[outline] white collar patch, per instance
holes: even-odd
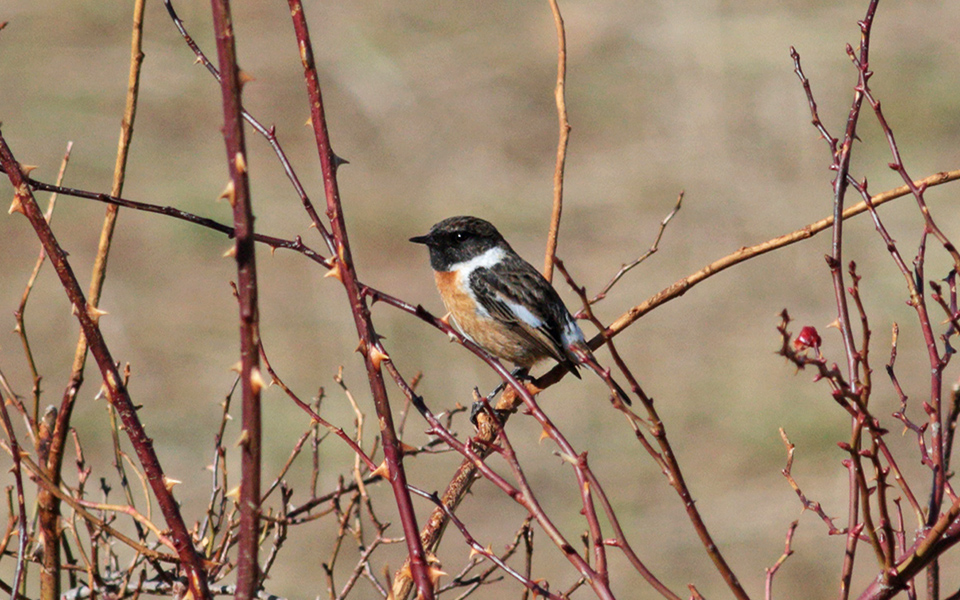
[[[491,268],[500,263],[506,255],[505,251],[502,247],[496,246],[487,250],[481,254],[468,260],[457,263],[450,267],[450,271],[457,272],[462,277],[468,277],[476,268]]]

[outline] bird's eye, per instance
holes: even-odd
[[[455,232],[453,235],[454,241],[459,243],[464,241],[467,239],[467,235],[463,232]]]

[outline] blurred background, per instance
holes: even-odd
[[[567,105],[571,130],[559,254],[579,283],[596,293],[618,269],[646,251],[681,189],[687,196],[655,256],[628,275],[596,309],[605,322],[719,257],[818,220],[831,212],[829,153],[813,126],[788,50],[797,47],[829,132],[841,136],[857,78],[844,47],[857,44],[866,2],[791,0],[782,2],[561,0],[568,42]],[[446,216],[469,213],[492,220],[524,257],[541,266],[551,206],[557,127],[554,99],[556,36],[548,2],[361,2],[307,4],[334,151],[351,162],[338,177],[358,271],[366,283],[441,313],[424,249],[406,242]],[[794,551],[774,582],[777,598],[832,598],[837,589],[844,540],[802,508],[781,473],[786,458],[778,427],[798,446],[794,474],[806,494],[844,525],[848,480],[836,442],[849,439],[848,419],[819,384],[778,357],[777,312],[786,307],[800,325],[818,326],[829,358],[843,363],[828,269],[829,233],[724,271],[640,320],[617,338],[618,347],[660,410],[695,500],[718,544],[750,595],[761,596],[765,570],[780,556],[789,522],[800,518]],[[238,353],[233,261],[220,257],[231,245],[223,236],[171,219],[122,209],[101,307],[111,314],[100,322],[115,358],[132,366],[131,393],[169,475],[184,482],[175,489],[189,525],[204,516],[214,436]],[[65,184],[108,192],[128,77],[130,3],[7,0],[0,8],[0,105],[3,133],[20,162],[39,166],[33,177],[53,182],[67,141],[75,142]],[[141,94],[124,196],[230,222],[229,204],[215,201],[227,180],[218,86],[183,43],[159,2],[147,3]],[[542,396],[544,407],[602,477],[639,557],[677,594],[692,582],[706,597],[728,597],[674,493],[616,412],[607,406],[603,384],[588,378],[564,381]],[[924,1],[881,5],[874,27],[871,85],[896,133],[908,171],[916,178],[960,167],[960,4]],[[333,379],[338,367],[368,415],[374,414],[341,286],[299,255],[259,249],[262,337],[274,368],[304,398],[326,387],[323,416],[352,431],[353,413]],[[917,421],[928,384],[926,357],[902,279],[867,217],[847,225],[846,258],[857,261],[873,337],[871,361],[877,373],[873,404],[919,497],[925,498],[929,477],[919,464],[915,441],[888,416],[900,405],[884,374],[893,322],[900,323],[898,373]],[[272,125],[313,200],[322,205],[322,188],[297,49],[285,3],[239,3],[234,7],[240,65],[255,79],[243,90],[246,109]],[[422,370],[421,392],[436,411],[469,401],[472,388],[490,389],[498,379],[479,360],[415,318],[378,304],[373,316],[392,358],[407,378]],[[68,376],[78,329],[54,271],[46,265],[27,308],[26,323],[43,379],[44,405],[57,403]],[[12,317],[40,247],[25,218],[3,215],[0,229],[0,367],[20,394],[29,395],[31,382]],[[252,133],[247,137],[257,231],[322,246],[267,143]],[[539,498],[572,540],[584,530],[572,472],[561,464],[531,418],[518,417],[508,427]],[[266,588],[290,599],[326,595],[321,563],[330,559],[330,519],[294,529]],[[63,196],[52,225],[86,288],[104,206]],[[463,503],[461,515],[480,542],[502,550],[526,514],[483,480]],[[309,419],[273,387],[265,393],[265,482],[272,481]],[[95,371],[89,369],[74,421],[95,476],[111,476],[110,438]],[[874,116],[864,110],[851,172],[875,193],[901,184]],[[907,197],[880,210],[907,261],[914,257],[923,221]],[[451,453],[408,460],[409,479],[426,490],[442,489],[459,460]],[[576,581],[567,564],[539,530],[533,573],[559,591]],[[926,193],[935,216],[947,235],[960,240],[955,184]],[[321,448],[321,489],[332,489],[353,462],[344,444],[329,440]],[[180,2],[175,5],[201,47],[215,57],[208,4]],[[614,589],[620,597],[654,597],[619,555],[612,562]],[[469,552],[453,530],[439,550],[445,571],[456,574]],[[372,486],[390,535],[401,536],[388,487]],[[862,547],[853,589],[862,590],[877,570],[870,548]],[[950,265],[931,243],[926,277],[941,279]],[[403,552],[398,544],[380,553],[374,569],[399,568]],[[305,494],[310,457],[303,457],[286,479]],[[944,591],[960,587],[958,561],[943,560]],[[410,444],[425,443],[424,423],[412,414],[405,433]],[[473,596],[498,599],[521,588],[507,581]],[[368,582],[359,582],[355,597],[376,597]],[[341,583],[354,564],[344,557]],[[570,306],[576,296],[557,284]],[[421,520],[431,507],[417,499]]]

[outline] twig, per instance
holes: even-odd
[[[357,489],[370,518],[378,532],[378,537],[386,530],[386,526],[377,518],[373,505],[364,483],[360,468],[361,454],[354,454],[353,477],[357,485]],[[355,414],[356,432],[356,444],[358,448],[363,440],[363,427],[365,416],[345,382],[343,378],[342,367],[340,367],[334,379],[341,388],[348,400]],[[358,518],[358,534],[362,541],[362,520]],[[406,455],[406,448],[401,442],[401,450]],[[368,469],[372,461],[367,464]],[[371,472],[377,472],[376,468]]]
[[[471,555],[463,569],[453,579],[450,583],[443,586],[437,591],[440,593],[460,587],[467,588],[456,599],[461,600],[466,598],[482,586],[502,580],[503,576],[493,577],[500,569],[496,564],[492,564],[482,571],[479,575],[467,578],[468,573],[484,561],[484,556],[471,551]],[[521,541],[532,541],[532,517],[528,516],[518,530],[513,539],[503,553],[499,555],[500,560],[505,562],[517,552]],[[523,596],[529,596],[530,588],[524,587]],[[531,579],[531,574],[526,568],[524,577]],[[437,510],[443,511],[443,507],[437,507]],[[528,548],[532,553],[532,544]]]
[[[131,50],[125,106],[114,170],[111,195],[121,196],[138,100],[140,72],[143,60],[142,45],[143,21],[145,0],[137,0],[134,4],[132,21]],[[82,331],[77,342],[69,381],[63,396],[51,442],[49,455],[44,466],[53,481],[59,484],[62,457],[76,397],[82,383],[89,342]],[[41,575],[41,597],[45,600],[55,600],[60,593],[59,570],[59,536],[56,530],[59,510],[56,499],[43,492],[38,499],[41,528],[44,533],[44,568]],[[98,310],[113,234],[115,229],[118,207],[114,205],[107,205],[89,288],[87,303],[92,310]]]
[[[157,538],[160,543],[175,551],[176,549],[174,545],[162,532],[157,526],[133,507],[129,505],[116,505],[77,499],[75,501],[77,506],[82,506],[88,509],[104,512],[117,512],[125,514],[129,516],[138,523],[144,526],[152,532]]]
[[[414,488],[410,488],[414,493],[433,502],[437,507],[445,512],[447,516],[461,534],[471,550],[471,555],[478,554],[488,559],[498,567],[522,584],[536,595],[555,600],[561,600],[561,596],[551,592],[546,588],[515,570],[507,564],[488,548],[483,546],[473,537],[460,519],[444,504],[436,493],[430,493]]]
[[[214,454],[212,462],[207,468],[211,473],[211,493],[206,510],[205,516],[200,526],[197,537],[206,541],[204,550],[207,556],[211,556],[224,514],[226,504],[227,478],[226,471],[226,451],[223,445],[223,440],[227,423],[231,418],[229,412],[232,397],[239,383],[239,375],[233,383],[221,404],[222,409],[220,423],[214,438]]]
[[[100,370],[109,400],[117,409],[125,425],[126,430],[149,479],[158,503],[172,532],[172,536],[190,584],[190,589],[198,600],[209,600],[204,570],[172,493],[166,486],[164,474],[150,440],[144,430],[126,388],[122,386],[120,375],[100,331],[98,322],[101,311],[91,310],[63,251],[46,221],[4,137],[0,134],[0,160],[15,190],[15,197],[12,208],[27,217],[41,241],[62,283]]]
[[[927,313],[922,294],[919,299],[911,298],[918,315],[926,344],[931,371],[928,419],[931,424],[931,456],[934,472],[934,478],[928,511],[927,524],[932,525],[939,513],[946,485],[944,462],[942,391],[942,374],[949,356],[941,358]],[[925,222],[925,227],[914,269],[918,280],[923,281],[923,260],[926,234],[932,234],[940,242],[953,259],[955,271],[960,270],[960,253],[942,232],[935,222],[924,199],[925,186],[915,186],[905,168],[894,134],[881,109],[880,102],[873,95],[868,85],[870,73],[866,60],[862,56],[854,61],[863,74],[862,88],[864,96],[871,106],[887,140],[894,161],[888,166],[901,175],[915,198]]]
[[[819,502],[809,500],[803,492],[795,480],[792,475],[792,468],[794,457],[795,445],[790,442],[783,428],[779,428],[780,436],[787,450],[787,458],[786,465],[781,472],[797,495],[802,505],[804,510],[810,510],[818,515],[827,526],[829,535],[841,535],[846,533],[846,530],[838,530],[833,523],[833,519],[826,514]]]
[[[528,518],[523,529],[522,528],[525,553],[524,554],[524,576],[529,579],[532,575],[532,565],[534,545],[534,530],[529,526],[530,518]],[[528,600],[529,596],[529,589],[526,589],[520,600]]]
[[[272,382],[278,385],[296,405],[309,415],[314,422],[322,426],[345,442],[351,449],[364,463],[371,473],[377,469],[376,463],[363,451],[358,442],[350,438],[341,427],[337,427],[323,418],[305,402],[298,397],[278,376],[269,361],[261,342],[260,353],[264,366],[271,377]]]
[[[800,522],[796,520],[791,523],[788,529],[786,536],[784,552],[772,566],[766,569],[765,590],[765,600],[772,600],[773,597],[772,592],[773,579],[779,569],[783,564],[794,552],[791,547],[794,534]]]
[[[20,336],[29,368],[33,379],[33,401],[32,412],[27,415],[30,422],[29,434],[35,438],[39,411],[41,390],[40,385],[41,378],[38,372],[36,364],[28,339],[24,317],[27,302],[41,268],[46,260],[46,253],[41,245],[37,260],[25,286],[20,303],[14,314],[16,322],[15,330]],[[66,171],[73,145],[72,141],[67,143],[56,180],[56,185],[61,185]],[[45,215],[48,224],[52,219],[58,193],[53,192],[50,197]]]
[[[860,600],[886,600],[905,588],[908,582],[945,551],[960,541],[960,498],[951,504],[948,510],[939,515],[932,527],[920,537],[901,559],[894,572],[890,577],[878,578],[860,595]]]
[[[620,269],[601,291],[596,294],[588,303],[594,304],[604,299],[613,287],[630,271],[642,263],[659,250],[659,244],[668,225],[681,208],[685,192],[681,191],[673,208],[661,221],[653,243],[647,251],[632,262],[622,265]]]
[[[293,186],[311,220],[312,226],[317,229],[327,246],[329,252],[334,253],[335,247],[332,237],[316,211],[280,144],[273,126],[267,128],[245,110],[242,110],[242,116],[252,127],[266,139],[273,149],[288,178]],[[220,74],[218,70],[199,47],[187,31],[183,23],[172,6],[171,0],[163,0],[169,15],[175,26],[199,62],[203,64],[216,80],[220,82]]]
[[[378,535],[367,547],[363,549],[355,567],[341,589],[340,593],[336,596],[336,600],[342,600],[346,598],[355,585],[361,575],[369,565],[369,560],[371,556],[380,544],[384,542],[384,538]]]
[[[234,228],[211,219],[203,217],[169,206],[162,206],[136,201],[101,193],[54,185],[36,180],[25,176],[24,180],[32,190],[54,192],[80,198],[162,215],[194,224],[227,235],[230,239],[235,237]],[[286,249],[294,251],[327,268],[332,268],[332,262],[303,243],[299,236],[291,240],[258,234],[254,234],[255,241],[268,245],[271,249]],[[0,164],[0,172],[6,172]]]
[[[98,518],[85,509],[79,501],[56,487],[36,463],[26,456],[22,456],[21,461],[40,483],[43,488],[49,491],[62,501],[66,503],[84,519],[94,526],[102,530],[118,541],[125,544],[140,553],[152,559],[173,564],[182,564],[182,559],[175,556],[161,553],[151,549],[133,540],[110,526],[103,520]]]
[[[263,566],[260,570],[260,583],[259,588],[263,588],[263,584],[270,575],[270,569],[272,569],[275,561],[280,554],[280,550],[287,538],[287,524],[282,521],[276,525],[276,531],[274,535],[273,544],[267,557],[263,562]],[[290,504],[290,499],[293,495],[293,490],[288,487],[286,483],[282,483],[280,489],[280,517],[286,516],[287,508]],[[282,476],[278,476],[276,481],[280,481]],[[299,454],[300,450],[296,448],[295,452]],[[287,466],[292,462],[288,461]]]
[[[549,0],[556,28],[557,40],[557,77],[555,89],[555,100],[557,109],[559,129],[559,137],[553,183],[553,199],[551,219],[545,255],[544,276],[548,281],[552,280],[554,266],[553,262],[557,249],[559,230],[562,212],[565,161],[570,131],[565,103],[566,51],[566,40],[563,20],[557,0]]]
[[[233,210],[235,241],[234,253],[237,265],[237,280],[236,293],[239,306],[240,336],[240,378],[242,401],[242,427],[240,435],[241,473],[239,502],[240,518],[237,563],[237,600],[250,600],[255,597],[261,581],[258,561],[261,500],[261,391],[265,384],[260,371],[259,352],[259,313],[253,213],[248,174],[241,102],[242,75],[237,63],[235,38],[229,0],[211,0],[222,94],[223,132],[230,178],[224,193]]]
[[[18,544],[16,565],[14,571],[14,575],[11,585],[11,590],[20,590],[25,564],[29,539],[27,524],[24,490],[21,466],[21,450],[14,431],[5,400],[0,394],[0,416],[6,434],[13,463],[12,471],[14,476],[16,493]],[[11,527],[13,520],[11,515]],[[5,540],[9,538],[5,535]]]
[[[864,96],[865,71],[858,70],[858,82],[847,120],[846,131],[838,149],[831,140],[833,168],[837,173],[833,182],[833,217],[831,254],[827,260],[832,277],[837,314],[837,321],[844,347],[847,364],[847,377],[855,394],[859,393],[859,360],[853,338],[842,268],[843,215],[853,143],[856,138],[857,125]],[[857,480],[863,473],[858,469],[859,461],[855,458],[850,461],[848,517],[846,546],[841,574],[840,600],[845,600],[849,597],[850,585],[857,547],[857,538],[854,533],[858,528],[859,517],[860,487]],[[868,63],[871,27],[877,6],[877,0],[872,0],[868,8],[865,18],[859,23],[861,31],[860,51],[860,64],[864,65]],[[851,421],[850,453],[855,456],[860,448],[860,430],[862,422],[855,418]],[[810,102],[815,124],[819,123],[815,103]],[[809,97],[809,86],[801,75],[801,79]],[[796,71],[800,73],[799,62],[795,57]]]
[[[287,460],[281,468],[274,480],[263,494],[260,503],[262,506],[273,492],[284,483],[283,479],[294,462],[301,452],[305,443],[312,433],[312,427],[302,434],[295,444]],[[287,503],[281,501],[281,506],[286,507]]]
[[[419,532],[403,466],[402,451],[396,432],[381,369],[382,360],[389,358],[378,338],[355,270],[342,208],[336,174],[337,169],[342,162],[333,152],[327,128],[321,91],[305,14],[301,0],[288,0],[304,73],[304,78],[310,102],[311,118],[322,171],[327,204],[327,216],[330,220],[336,251],[331,272],[343,284],[352,312],[379,422],[385,460],[407,546],[412,574],[423,600],[434,600],[434,587],[429,575],[429,567],[419,536]]]
[[[128,506],[135,509],[135,503],[123,463],[124,452],[121,450],[120,439],[120,429],[117,417],[116,412],[112,407],[108,405],[108,414],[110,422],[110,428],[114,457],[114,467],[117,472],[122,490],[123,490]],[[140,524],[135,518],[134,523],[136,527],[138,536],[142,542],[145,538],[145,533]],[[124,373],[124,384],[126,387],[129,383],[129,365],[126,365]],[[146,501],[148,514],[147,519],[150,520],[151,503],[148,495]]]
[[[871,448],[855,452],[850,449],[850,460],[854,465],[860,490],[861,510],[864,522],[864,527],[881,569],[888,570],[893,566],[893,539],[886,502],[885,476],[886,472],[880,463],[877,452],[881,434],[876,434],[874,429],[870,429],[871,437]],[[855,262],[850,261],[848,270],[852,284],[847,290],[860,317],[861,331],[861,341],[857,351],[857,361],[862,369],[858,387],[859,397],[857,405],[868,406],[872,389],[872,375],[869,363],[869,345],[871,333],[869,321],[860,296],[859,285],[861,278],[857,273]],[[872,491],[866,479],[866,473],[862,463],[865,456],[874,464],[876,483]],[[870,497],[875,490],[879,515],[879,525],[875,520],[871,508]],[[867,417],[865,410],[863,418]]]

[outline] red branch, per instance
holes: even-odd
[[[428,493],[422,490],[411,488],[414,493],[429,500],[442,510],[462,535],[471,549],[471,555],[476,554],[484,557],[493,562],[496,566],[521,583],[524,587],[533,592],[535,597],[549,598],[551,600],[562,600],[562,597],[546,589],[537,581],[532,580],[527,576],[522,575],[490,550],[479,543],[468,530],[465,525],[450,508],[445,505],[436,493]]]
[[[228,0],[211,0],[217,46],[224,117],[223,132],[230,175],[230,180],[224,193],[233,210],[235,238],[235,256],[238,271],[236,292],[239,305],[242,407],[242,427],[239,446],[241,451],[240,520],[238,535],[237,586],[236,597],[241,600],[250,600],[256,596],[260,583],[259,565],[258,561],[261,483],[261,391],[263,384],[259,362],[259,318],[253,218],[248,177],[241,100],[241,74],[236,62],[235,40]]]
[[[332,238],[321,220],[279,142],[274,127],[266,127],[245,110],[241,110],[242,117],[259,133],[265,138],[272,148],[299,198],[311,219],[311,223],[317,229],[330,251],[334,251],[334,246]],[[163,0],[169,15],[184,40],[197,57],[197,61],[204,65],[217,81],[220,81],[220,72],[211,62],[186,30],[183,22],[174,9],[170,0]]]
[[[85,296],[67,259],[66,254],[57,241],[30,189],[21,170],[5,140],[0,132],[0,161],[16,191],[12,211],[20,212],[28,218],[50,259],[70,301],[101,374],[108,398],[119,414],[169,528],[192,593],[197,600],[208,600],[210,596],[204,569],[171,491],[166,485],[166,479],[152,444],[137,416],[135,408],[97,324],[101,313],[89,309]]]
[[[20,590],[30,537],[28,531],[21,463],[21,450],[7,408],[7,399],[0,393],[0,418],[8,439],[8,443],[13,463],[11,470],[14,475],[16,490],[18,539],[17,559],[13,579],[11,583],[11,590]]]
[[[847,120],[845,133],[839,147],[830,135],[825,136],[831,146],[833,162],[831,168],[837,172],[832,186],[834,191],[833,206],[834,216],[831,254],[826,258],[832,276],[837,312],[837,323],[841,333],[847,362],[848,380],[854,394],[860,394],[859,368],[861,359],[853,337],[842,267],[843,263],[842,253],[844,200],[849,183],[848,179],[852,150],[864,95],[865,71],[861,69],[858,74],[859,79]],[[841,574],[841,600],[848,598],[858,540],[855,533],[858,529],[859,518],[860,490],[858,478],[862,476],[858,463],[851,462],[849,478],[849,495],[846,549]],[[866,65],[868,61],[871,25],[877,8],[877,0],[872,0],[863,20],[859,22],[861,33],[859,51],[861,64]],[[859,451],[862,424],[861,420],[853,418],[851,422],[850,448],[853,453]],[[791,49],[797,72],[807,92],[808,100],[812,99],[808,81],[803,77],[795,50]],[[816,104],[811,101],[810,106],[814,124],[821,132],[826,133],[817,115]]]
[[[359,283],[352,259],[336,176],[337,167],[343,162],[333,153],[326,124],[321,91],[308,28],[301,0],[288,0],[304,72],[304,76],[310,101],[311,121],[314,130],[326,195],[327,216],[330,221],[336,250],[331,271],[343,284],[353,315],[379,422],[385,459],[409,554],[411,573],[423,600],[433,600],[434,587],[429,575],[429,568],[419,535],[419,530],[402,462],[402,451],[395,428],[380,364],[387,356],[375,332],[366,300]]]
[[[928,416],[931,427],[931,455],[934,480],[927,519],[928,525],[932,525],[940,512],[946,481],[943,433],[942,388],[943,371],[949,359],[949,352],[941,359],[923,295],[915,292],[916,286],[911,284],[911,304],[917,312],[926,346],[930,365],[930,395]],[[941,242],[954,261],[954,269],[960,268],[960,254],[935,223],[924,200],[925,186],[917,186],[911,181],[902,160],[894,135],[883,114],[880,103],[872,94],[868,84],[870,72],[866,63],[855,58],[854,62],[863,74],[862,90],[866,99],[870,104],[887,139],[894,161],[888,165],[903,177],[915,198],[925,221],[925,227],[920,248],[914,266],[916,280],[922,283],[926,235],[930,233]]]

